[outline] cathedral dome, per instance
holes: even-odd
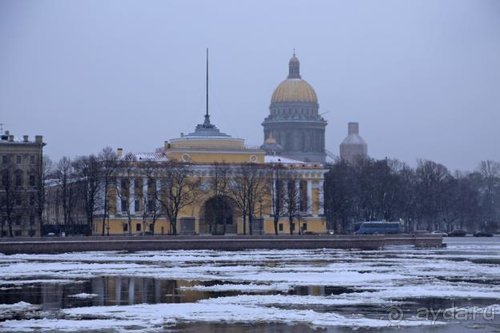
[[[317,104],[318,100],[315,92],[311,85],[301,78],[300,73],[300,63],[294,52],[292,57],[289,62],[289,74],[286,80],[280,83],[272,95],[271,103],[294,102],[309,102]]]
[[[280,83],[274,92],[272,96],[271,103],[290,102],[306,102],[319,103],[315,92],[311,85],[304,80],[297,78],[289,78]]]

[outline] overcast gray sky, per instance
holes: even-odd
[[[204,104],[205,48],[210,47],[211,86],[210,91],[212,120],[223,132],[246,139],[248,145],[260,145],[263,139],[262,122],[268,113],[272,91],[287,75],[289,59],[294,47],[301,62],[301,74],[316,90],[327,123],[326,148],[338,156],[338,146],[346,135],[348,121],[359,121],[362,135],[368,143],[370,156],[398,158],[414,166],[417,158],[431,159],[452,169],[471,170],[483,159],[500,160],[500,1],[494,0],[276,1],[0,1],[0,123],[17,135],[43,134],[47,143],[45,152],[53,159],[98,152],[103,146],[123,147],[125,151],[152,151],[166,140],[179,136],[180,132],[189,132],[203,120]]]

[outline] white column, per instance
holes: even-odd
[[[135,178],[131,177],[129,183],[129,207],[131,214],[134,214],[135,212]]]
[[[121,192],[121,178],[116,177],[116,215],[120,215],[122,211],[121,200],[121,196],[120,198]]]
[[[156,179],[156,195],[157,197],[161,197],[161,183],[160,179]],[[160,202],[156,202],[155,205],[158,205],[157,209],[158,213],[160,213],[162,209],[161,204],[158,203]]]
[[[324,181],[322,180],[320,182],[319,180],[318,190],[319,188],[318,208],[319,206],[318,213],[319,215],[323,215],[324,213]]]
[[[312,214],[312,180],[307,180],[307,214],[310,215]]]
[[[283,213],[288,213],[289,203],[289,199],[288,201],[289,195],[289,190],[288,185],[289,187],[289,182],[290,181],[286,180],[283,182],[284,190],[283,197],[284,205],[284,209]]]
[[[99,208],[96,213],[99,214],[104,214],[104,207],[105,193],[104,186],[100,185],[102,186],[99,186],[98,195],[96,199],[96,200],[100,200],[99,201],[95,203],[99,206]]]
[[[276,200],[277,202],[276,189],[276,181],[274,173],[274,170],[273,173],[272,189],[271,196],[271,204],[272,206],[270,211],[270,215],[273,215],[275,210]]]
[[[296,179],[295,184],[296,190],[295,188],[296,194],[296,202],[297,212],[301,211],[300,210],[301,197],[300,184],[300,179]]]
[[[147,211],[148,193],[148,180],[145,176],[142,180],[142,200],[144,207],[143,206],[143,211]]]

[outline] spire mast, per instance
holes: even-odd
[[[206,112],[204,117],[205,119],[202,127],[209,128],[215,127],[210,123],[209,110],[209,61],[208,57],[209,53],[207,47],[206,52]]]
[[[206,113],[205,117],[208,118],[209,116],[209,75],[209,52],[207,47],[206,52]]]

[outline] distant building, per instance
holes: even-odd
[[[16,139],[9,131],[5,131],[0,137],[0,171],[1,175],[0,188],[0,236],[35,236],[40,234],[40,219],[42,215],[43,205],[43,196],[41,196],[42,187],[42,170],[43,148],[45,144],[42,136],[36,135],[34,141],[30,141],[28,135],[24,135],[22,139]]]
[[[363,138],[359,134],[359,124],[356,122],[348,122],[348,135],[343,141],[340,145],[340,155],[341,159],[345,160],[352,163],[359,159],[364,159],[368,157],[367,148],[367,144]]]
[[[289,73],[287,78],[279,84],[272,95],[269,115],[262,124],[264,128],[264,141],[273,138],[272,143],[276,142],[282,150],[280,154],[285,157],[306,162],[325,162],[325,130],[327,123],[318,112],[319,108],[318,99],[313,87],[306,81],[301,78],[300,71],[300,63],[294,52],[289,62]]]
[[[45,194],[43,218],[42,237],[52,233],[60,236],[63,232],[69,234],[90,234],[90,229],[88,231],[85,207],[84,196],[86,192],[85,183],[84,179],[71,175],[64,186],[62,180],[56,177],[53,173],[50,179],[45,179]],[[102,198],[96,195],[96,201],[100,202]],[[65,204],[68,207],[65,216]],[[65,218],[67,221],[65,224]]]

